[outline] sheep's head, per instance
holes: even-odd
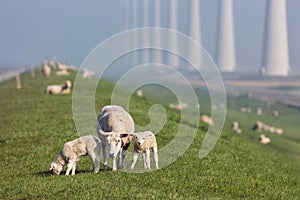
[[[57,175],[59,175],[63,168],[63,165],[59,164],[61,163],[52,162],[50,167],[50,171],[54,174]]]
[[[149,138],[150,138],[154,136],[155,135],[151,132],[147,131],[145,132],[135,133],[131,135],[135,136],[135,139],[137,140],[135,140],[138,145],[142,145],[148,137]]]

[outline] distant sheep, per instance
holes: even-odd
[[[93,163],[93,171],[96,173],[100,172],[99,171],[99,166],[100,162],[99,155],[100,155],[101,143],[100,139],[96,137],[91,135],[86,135],[88,136],[83,136],[77,139],[65,143],[60,153],[54,162],[51,163],[50,169],[54,174],[58,175],[60,174],[62,170],[64,165],[67,165],[67,169],[65,175],[69,175],[69,174],[72,169],[72,175],[75,175],[76,166],[78,161],[81,156],[86,156],[88,155],[91,159]]]
[[[262,131],[263,127],[264,124],[262,122],[258,121],[256,121],[255,124],[254,124],[252,129],[258,131]]]
[[[276,117],[280,116],[279,115],[279,111],[278,110],[274,110],[273,112],[273,116]]]
[[[94,72],[88,69],[89,68],[84,68],[83,71],[83,78],[86,79],[90,79],[94,76]]]
[[[43,74],[45,77],[49,77],[51,73],[51,69],[47,62],[45,64],[44,62],[43,70]]]
[[[201,117],[201,121],[206,124],[211,125],[215,124],[214,123],[212,119],[210,119],[212,118],[206,115],[202,115]]]
[[[242,131],[239,127],[239,125],[237,121],[234,121],[232,125],[232,128],[236,133],[241,134],[242,132]]]
[[[180,102],[176,104],[171,103],[170,105],[169,103],[169,107],[174,109],[181,110],[188,107],[188,104],[183,102]]]
[[[137,90],[137,92],[136,93],[138,97],[142,97],[143,95],[143,91],[141,90]]]
[[[258,115],[262,115],[263,113],[261,106],[260,108],[259,106],[256,110],[256,114]]]
[[[143,132],[133,133],[134,138],[135,136],[134,150],[133,161],[132,159],[131,169],[134,169],[136,163],[138,158],[139,153],[143,153],[144,167],[146,169],[150,169],[150,150],[154,151],[153,152],[153,157],[155,164],[156,169],[159,169],[158,162],[157,144],[155,136],[152,132],[148,131]]]
[[[271,142],[270,138],[269,138],[264,135],[260,135],[260,143],[265,144],[269,144]]]
[[[68,80],[64,83],[66,84],[60,85],[51,85],[47,86],[46,93],[49,94],[69,94],[71,92],[71,88],[72,84],[70,80]]]
[[[275,131],[276,134],[281,135],[283,134],[283,129],[279,128],[276,128]]]
[[[56,72],[56,75],[59,76],[68,76],[71,74],[66,70],[60,70]]]

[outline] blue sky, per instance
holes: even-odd
[[[74,65],[79,66],[88,53],[99,43],[112,35],[125,29],[122,20],[124,20],[123,14],[126,7],[124,2],[130,0],[90,0],[86,1],[78,0],[0,0],[0,68],[4,68],[12,66],[33,66],[41,63],[44,58],[53,56],[63,62],[67,62]],[[261,65],[263,41],[264,22],[266,0],[234,0],[235,33],[236,37],[237,64],[239,69],[245,71],[257,71]],[[202,43],[213,58],[215,54],[217,31],[217,13],[219,0],[201,0]],[[288,25],[289,37],[290,60],[293,70],[300,73],[300,58],[299,54],[300,46],[300,0],[287,0]],[[178,0],[178,15],[179,23],[178,30],[184,33],[188,33],[187,23],[188,17],[188,1],[184,0]],[[163,22],[162,26],[167,28],[168,5],[167,0],[163,0],[161,13]],[[139,27],[142,27],[142,10],[139,13]],[[143,0],[138,0],[141,9]]]

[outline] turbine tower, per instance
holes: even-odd
[[[232,72],[235,70],[236,64],[235,45],[234,38],[235,40],[234,32],[233,11],[233,1],[231,0],[220,0],[219,3],[219,28],[217,48],[216,64],[217,64],[221,72]]]
[[[160,28],[161,24],[160,19],[161,19],[160,10],[160,0],[154,0],[154,26],[158,28]],[[154,52],[153,57],[153,62],[156,63],[162,63],[163,61],[162,56],[162,52],[159,50],[158,50]],[[157,42],[155,43],[160,44],[162,42],[160,33],[158,32],[156,32],[156,34],[154,36],[153,42]]]
[[[268,76],[288,76],[290,68],[289,63],[288,37],[287,29],[286,10],[286,0],[268,0],[267,9],[266,22],[265,39],[264,50],[263,67],[261,70],[262,73]]]
[[[201,45],[201,31],[200,12],[200,1],[198,0],[191,0],[190,5],[190,22],[189,26],[190,32],[190,37],[191,37],[197,42]],[[189,47],[188,52],[189,50],[189,55],[190,59],[194,61],[197,68],[200,68],[202,63],[202,54],[201,49],[191,49],[191,47]]]
[[[170,13],[169,14],[169,29],[177,31],[177,0],[169,0]],[[168,55],[168,65],[172,67],[178,67],[179,63],[179,59],[178,55],[177,55],[170,53]],[[168,41],[169,48],[170,50],[175,51],[178,49],[178,41],[175,35],[173,34],[171,34]]]

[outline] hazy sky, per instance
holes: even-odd
[[[123,14],[126,7],[124,2],[128,2],[130,0],[42,0],[0,0],[0,68],[11,66],[35,65],[41,63],[44,58],[52,56],[63,62],[67,62],[74,65],[79,66],[87,54],[99,43],[114,34],[124,30],[124,26],[121,25],[122,19],[125,20]],[[244,70],[256,70],[260,67],[263,43],[266,4],[266,0],[234,0],[235,33],[236,37],[237,64],[239,69]],[[300,72],[300,0],[287,0],[287,5],[290,58],[291,65],[294,71]],[[219,0],[201,0],[201,6],[202,38],[202,43],[213,58],[215,56],[215,52],[217,32],[217,13]],[[187,0],[178,0],[178,19],[180,20],[178,30],[184,33],[188,33],[187,25],[189,4]],[[167,28],[168,5],[166,0],[162,0],[162,26]],[[142,10],[138,13],[141,17],[138,19],[139,27],[142,27]],[[140,10],[144,0],[138,0]],[[150,6],[150,14],[152,14]]]

